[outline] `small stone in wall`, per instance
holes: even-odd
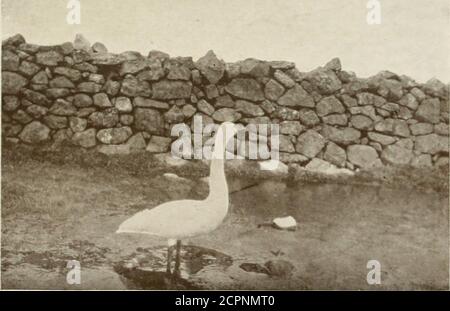
[[[53,50],[48,51],[38,52],[36,55],[36,62],[39,64],[46,66],[56,66],[61,62],[64,60],[63,55]]]
[[[299,116],[301,123],[308,127],[312,127],[320,123],[320,120],[314,111],[310,109],[301,109],[299,112]]]
[[[316,109],[317,113],[319,116],[323,116],[334,113],[344,113],[345,111],[344,107],[340,101],[334,96],[329,96],[324,98],[317,104]]]
[[[121,127],[119,128],[114,128],[102,129],[98,131],[96,136],[99,141],[105,144],[113,144],[111,145],[121,144],[127,141],[130,136],[132,135],[132,131],[130,127]]]
[[[67,117],[63,116],[49,115],[43,117],[43,121],[46,125],[52,129],[60,129],[67,128]]]
[[[306,79],[314,85],[322,95],[330,95],[335,92],[339,90],[342,86],[342,84],[336,75],[334,71],[327,69],[323,68],[319,68],[311,72],[306,75]]]
[[[303,131],[303,127],[299,121],[284,121],[279,124],[280,130],[280,134],[291,135],[297,136]]]
[[[163,153],[169,151],[171,143],[171,138],[164,137],[158,136],[152,136],[150,139],[149,143],[147,146],[146,151],[153,153]]]
[[[2,53],[2,70],[9,71],[18,71],[20,62],[19,56],[17,54],[10,50],[3,50]]]
[[[64,116],[69,116],[74,115],[77,111],[76,107],[71,103],[63,99],[57,99],[54,104],[53,104],[49,110],[49,112],[55,115]]]
[[[230,122],[234,122],[238,121],[241,117],[241,114],[230,108],[222,108],[216,111],[215,111],[213,115],[212,116],[213,119],[219,122],[226,122],[226,121]]]
[[[328,139],[340,145],[348,145],[352,143],[355,143],[361,136],[361,132],[355,129],[347,127],[345,128],[336,128],[331,126],[325,125],[324,126],[322,130],[322,135]]]
[[[100,92],[102,88],[102,86],[93,82],[83,82],[79,84],[78,84],[77,88],[79,92],[83,93],[94,94]]]
[[[333,142],[329,142],[326,147],[324,155],[324,160],[329,162],[335,165],[340,167],[344,167],[347,159],[347,156],[345,150],[334,143]]]
[[[119,81],[109,80],[108,79],[102,89],[104,91],[109,95],[111,96],[115,96],[119,93],[121,86],[120,82]]]
[[[89,41],[81,34],[76,34],[73,45],[75,50],[83,50],[87,52],[91,51],[91,45]]]
[[[21,89],[26,86],[28,82],[27,79],[16,73],[4,71],[2,73],[2,93],[5,94],[15,95],[18,94]]]
[[[121,114],[120,116],[120,120],[119,120],[121,124],[126,126],[131,125],[132,125],[134,121],[134,117],[132,115],[128,114]]]
[[[34,119],[38,119],[46,115],[48,111],[48,108],[41,106],[33,104],[29,106],[28,106],[26,110],[28,114],[30,114]]]
[[[365,145],[352,145],[347,148],[347,157],[350,162],[355,165],[361,168],[366,169],[377,167],[382,165],[377,152],[373,147]]]
[[[50,129],[38,121],[34,121],[26,125],[22,131],[19,135],[19,137],[23,142],[31,144],[36,144],[41,143],[49,139]]]
[[[108,108],[102,111],[93,112],[88,118],[89,122],[93,127],[98,128],[110,128],[115,127],[119,120],[119,114],[117,109],[113,108]]]
[[[82,132],[76,133],[72,136],[72,142],[76,145],[86,148],[94,147],[96,144],[96,130],[91,128]]]
[[[125,112],[123,113],[131,112],[133,108],[132,104],[130,99],[126,97],[117,97],[116,99],[115,97],[114,104],[115,108],[120,112]],[[95,100],[95,97],[94,98]]]
[[[282,230],[295,231],[297,228],[297,223],[295,219],[291,216],[286,216],[288,217],[280,217],[273,219],[273,224],[275,228]]]
[[[269,75],[270,70],[270,66],[267,62],[259,60],[253,58],[249,58],[239,62],[240,69],[240,73],[244,75],[247,75],[256,78],[265,77]]]
[[[235,103],[235,109],[245,115],[250,116],[256,117],[257,116],[264,116],[264,111],[257,105],[247,101],[243,100],[237,100]]]
[[[325,140],[323,136],[313,130],[309,130],[299,136],[298,136],[295,148],[297,152],[306,156],[310,158],[314,158],[325,146]]]
[[[129,75],[128,74],[122,82],[121,91],[122,94],[126,95],[124,96],[134,97],[141,96],[145,97],[149,97],[152,93],[152,91],[148,82],[139,80],[133,76]]]
[[[216,85],[210,84],[205,87],[206,97],[209,99],[213,99],[218,97],[219,95],[219,91]]]
[[[199,111],[204,113],[210,116],[214,113],[215,110],[214,107],[205,100],[201,99],[197,104],[197,108]]]
[[[206,55],[197,60],[195,64],[196,67],[208,81],[212,84],[216,84],[220,81],[224,74],[225,70],[225,66],[224,62],[218,59],[214,52],[211,49]]]
[[[164,115],[166,121],[171,124],[175,124],[183,122],[185,116],[184,115],[182,109],[177,106],[172,106],[172,108],[167,112]]]
[[[134,105],[135,107],[146,108],[153,108],[165,110],[169,109],[169,105],[165,102],[158,101],[142,97],[136,97],[134,100]]]
[[[81,108],[89,107],[93,105],[93,101],[91,97],[89,95],[80,93],[82,94],[77,94],[74,96],[73,103],[76,107]]]
[[[280,70],[276,70],[274,73],[274,78],[285,87],[287,88],[291,88],[295,86],[296,83],[295,82],[291,77]]]
[[[235,104],[230,95],[226,94],[217,98],[215,106],[219,108],[232,108],[236,105]]]
[[[283,95],[285,90],[283,86],[279,83],[272,79],[266,83],[264,90],[265,96],[268,100],[276,101]]]
[[[103,43],[97,42],[95,42],[92,46],[92,51],[95,53],[101,53],[103,54],[108,52],[108,51],[106,47]]]
[[[370,132],[367,134],[369,139],[382,145],[388,145],[392,144],[397,140],[394,137],[378,133],[372,132]]]
[[[152,134],[157,134],[161,133],[164,128],[164,121],[163,117],[160,112],[154,109],[148,108],[138,108],[134,110],[134,115],[135,123],[134,125],[136,129],[141,131],[145,131]]]
[[[322,121],[326,124],[332,125],[345,126],[348,124],[348,120],[346,114],[329,114],[331,115],[324,116],[322,117]]]
[[[36,75],[35,74],[31,80],[31,83],[41,85],[47,85],[48,83],[48,77],[45,71],[40,71]]]
[[[175,81],[163,80],[152,84],[152,91],[153,93],[152,98],[157,99],[163,99],[167,100],[171,99],[190,98],[192,89],[192,83],[184,81]]]
[[[196,112],[197,111],[196,108],[189,104],[185,105],[184,105],[182,109],[182,114],[183,112],[184,117],[188,119],[192,117]]]
[[[33,119],[29,114],[24,111],[20,109],[21,110],[17,110],[12,116],[12,119],[22,124],[26,124],[31,122]]]
[[[409,164],[413,157],[413,153],[412,150],[400,147],[401,146],[394,145],[390,145],[386,147],[382,151],[381,155],[381,159],[386,163],[393,165],[404,165]]]
[[[308,107],[313,108],[315,105],[313,98],[299,85],[297,83],[293,88],[289,89],[281,98],[279,98],[278,102],[281,106],[294,107]]]
[[[448,153],[449,147],[448,136],[441,136],[434,133],[429,135],[417,136],[415,139],[415,143],[414,150],[423,153],[431,154],[433,155],[441,152],[444,153]]]
[[[3,96],[3,102],[2,109],[5,111],[10,112],[14,111],[20,106],[20,102],[17,96]]]
[[[415,116],[417,120],[435,124],[439,123],[440,119],[440,102],[438,99],[434,98],[432,99],[426,99],[422,101],[417,110]]]
[[[82,118],[76,117],[70,117],[69,120],[70,128],[71,128],[73,132],[81,132],[85,130],[87,126],[87,120]]]
[[[54,73],[57,74],[64,76],[75,82],[81,79],[81,75],[80,71],[74,69],[63,67],[57,67],[56,69],[55,67]]]
[[[42,94],[41,93],[26,89],[22,89],[21,92],[24,98],[26,99],[32,103],[40,105],[47,106],[51,103],[50,102],[46,96]],[[5,73],[3,73],[2,81],[3,81]]]
[[[235,78],[225,87],[225,91],[234,96],[239,98],[246,99],[252,101],[261,101],[265,99],[263,92],[259,84],[256,80],[248,78]]]
[[[31,76],[35,75],[40,69],[40,67],[35,64],[32,63],[27,61],[23,61],[20,66],[19,69],[20,72],[26,76],[30,77]]]

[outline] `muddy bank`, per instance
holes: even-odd
[[[228,181],[232,190],[230,212],[222,226],[210,235],[184,241],[181,282],[175,282],[175,288],[246,289],[374,289],[366,283],[367,261],[375,259],[381,263],[382,283],[376,289],[448,289],[448,192],[425,187],[412,188],[403,185],[373,184],[307,182],[302,178],[289,178],[257,179],[230,171]],[[3,157],[2,166],[2,288],[51,289],[118,289],[173,288],[174,283],[166,283],[164,276],[158,283],[154,273],[160,271],[163,264],[166,241],[150,236],[114,234],[119,223],[136,212],[175,199],[203,199],[208,191],[207,184],[201,178],[207,175],[207,169],[168,168],[149,163],[140,170],[117,169],[113,158],[101,165],[105,159],[80,163],[76,155],[65,154],[66,161],[59,161],[55,156],[44,159],[38,152],[32,158],[17,154],[13,157]],[[298,221],[298,231],[290,232],[258,225],[278,216],[293,215]],[[247,267],[265,267],[268,261],[283,261],[292,265],[292,271],[284,275],[273,275]],[[70,285],[66,283],[67,260],[81,261],[81,285]],[[130,169],[139,162],[139,158],[129,162]],[[163,174],[169,171],[182,178]],[[134,267],[126,264],[134,261]]]

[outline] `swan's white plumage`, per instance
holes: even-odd
[[[167,202],[151,209],[147,209],[136,214],[122,223],[116,233],[134,233],[147,234],[159,236],[169,239],[179,239],[196,236],[208,233],[214,230],[222,223],[228,212],[228,188],[224,171],[224,153],[225,139],[231,138],[224,135],[224,128],[233,126],[234,134],[235,130],[234,125],[229,123],[224,123],[219,128],[216,135],[213,156],[211,163],[209,184],[210,186],[210,195],[204,200],[183,200]]]

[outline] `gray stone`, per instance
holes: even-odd
[[[53,88],[75,88],[75,85],[67,78],[63,76],[58,76],[50,81],[50,87]]]
[[[76,117],[70,117],[69,120],[69,125],[73,132],[82,132],[86,129],[87,125],[87,120],[82,118]]]
[[[171,99],[188,98],[191,96],[192,86],[192,82],[178,81],[173,81],[163,80],[152,84],[153,98],[156,99],[162,99],[167,100]]]
[[[143,96],[144,97],[149,97],[152,93],[152,91],[148,82],[146,81],[139,80],[133,76],[127,75],[123,81],[122,80],[121,93],[126,96],[133,97]],[[160,85],[159,84],[156,88],[160,87]],[[153,85],[154,89],[155,91],[155,85]],[[168,91],[170,90],[165,90]]]
[[[35,75],[40,69],[40,67],[33,63],[27,61],[23,61],[20,66],[19,69],[20,72],[25,75],[30,77],[31,76]],[[3,70],[5,70],[4,67]]]
[[[323,158],[328,162],[340,167],[344,167],[346,162],[347,156],[345,150],[334,143],[333,142],[329,142],[326,147]]]
[[[48,83],[48,77],[45,71],[40,71],[31,79],[31,83],[36,84],[43,85],[47,85]]]
[[[240,73],[246,75],[256,78],[259,78],[268,76],[270,71],[270,66],[267,62],[251,58],[246,59],[246,60],[239,62],[240,69]]]
[[[132,115],[126,114],[121,114],[119,118],[119,122],[123,125],[127,126],[132,125],[134,121],[134,117]]]
[[[71,103],[65,100],[61,99],[57,99],[54,104],[53,104],[49,110],[50,113],[55,115],[64,116],[69,116],[74,115],[77,111],[76,107]]]
[[[161,132],[164,127],[164,119],[160,112],[154,109],[148,108],[136,108],[134,112],[135,128],[140,131],[145,131],[152,134],[157,134],[161,133]]]
[[[357,100],[349,95],[343,94],[341,97],[341,99],[344,104],[347,108],[356,107],[358,104]]]
[[[253,101],[261,101],[265,99],[263,92],[259,84],[256,80],[247,78],[236,78],[231,81],[225,88],[228,93],[236,97]]]
[[[427,154],[423,154],[413,157],[410,163],[412,166],[417,167],[431,167],[432,165],[432,160],[431,155]]]
[[[206,101],[202,99],[197,104],[197,108],[199,111],[204,113],[210,116],[214,113],[215,110],[213,106]]]
[[[3,50],[2,53],[2,70],[9,71],[18,71],[19,67],[20,60],[18,55],[15,53],[9,50]]]
[[[417,136],[415,139],[415,144],[414,149],[419,152],[423,153],[432,154],[436,154],[440,152],[444,153],[448,153],[449,151],[448,141],[448,137],[438,135],[434,133],[429,135]]]
[[[19,135],[19,137],[23,142],[31,144],[38,144],[48,140],[49,138],[50,130],[49,128],[38,121],[33,121],[24,127],[22,131]]]
[[[116,128],[102,129],[98,131],[96,136],[98,140],[104,144],[110,144],[114,145],[123,143],[127,141],[132,134],[132,131],[130,127],[119,127],[121,128]]]
[[[303,130],[303,127],[299,121],[284,121],[279,124],[280,135],[281,134],[298,136]]]
[[[434,98],[432,99],[426,99],[422,101],[417,110],[415,116],[417,120],[435,124],[439,123],[440,119],[440,102],[438,99]]]
[[[116,108],[108,108],[102,111],[93,112],[88,118],[89,122],[93,127],[98,128],[111,128],[116,126],[116,125],[119,121],[119,114]]]
[[[448,95],[449,91],[447,86],[439,80],[435,78],[433,78],[429,80],[423,85],[423,89],[425,92],[427,94],[434,97],[438,97],[449,100],[448,99]]]
[[[368,169],[382,165],[377,152],[373,147],[365,145],[352,145],[347,148],[347,157],[350,162],[355,165],[364,169]]]
[[[366,131],[372,129],[373,125],[373,120],[370,118],[366,116],[362,115],[353,115],[351,118],[351,123],[353,127],[359,130],[363,130]]]
[[[285,107],[276,107],[274,112],[272,113],[272,117],[275,118],[277,118],[283,120],[298,120],[300,119],[300,115],[299,111]]]
[[[72,142],[76,145],[86,148],[94,147],[96,144],[96,130],[92,128],[82,132],[76,133],[72,136]]]
[[[421,101],[426,98],[426,97],[425,93],[421,90],[419,88],[415,87],[416,88],[411,89],[410,93],[419,101]],[[417,108],[418,104],[416,107]]]
[[[96,42],[92,45],[92,49],[94,53],[107,53],[108,51],[106,47],[103,43],[97,42]]]
[[[370,93],[365,92],[357,94],[358,104],[361,106],[365,106],[367,105],[377,107],[382,107],[386,102],[386,101],[383,97],[372,94]]]
[[[297,137],[296,150],[297,152],[311,158],[315,157],[323,148],[325,144],[325,140],[323,136],[313,130],[309,130]]]
[[[218,59],[214,52],[210,50],[207,54],[199,59],[195,64],[196,67],[209,82],[213,84],[217,84],[224,74],[225,70],[225,66],[224,62]]]
[[[254,117],[259,116],[264,116],[264,111],[257,105],[247,101],[243,100],[237,100],[235,103],[235,109],[245,115]]]
[[[235,122],[241,118],[241,114],[234,110],[235,109],[227,108],[222,108],[216,111],[215,111],[213,115],[212,116],[213,119],[219,122],[227,122],[225,121],[231,122]]]
[[[46,96],[55,99],[69,96],[71,93],[69,89],[63,88],[51,88],[46,90]]]
[[[290,136],[284,135],[278,135],[279,143],[279,150],[280,152],[295,153],[296,150],[295,149]]]
[[[130,99],[126,97],[117,97],[116,99],[115,97],[114,104],[115,108],[120,112],[126,113],[132,111],[133,107]],[[94,95],[94,99],[95,101],[95,97]]]
[[[115,96],[119,93],[121,86],[120,82],[111,80],[107,80],[105,84],[102,89],[103,90],[109,95],[111,96]]]
[[[444,123],[439,123],[434,126],[434,132],[440,135],[447,136],[449,136],[449,125]]]
[[[302,109],[297,113],[299,114],[299,118],[302,124],[308,127],[311,127],[316,125],[320,123],[320,120],[314,111],[310,109]]]
[[[71,80],[75,82],[80,80],[81,78],[81,72],[77,70],[65,67],[57,67],[56,69],[55,67],[54,73],[57,74],[64,76]]]
[[[333,58],[323,67],[326,69],[327,69],[335,71],[340,71],[342,67],[341,68],[341,63],[339,58]]]
[[[39,64],[47,66],[56,66],[61,62],[64,60],[63,55],[53,50],[48,51],[38,52],[36,55],[36,62]]]
[[[396,145],[390,145],[386,147],[382,151],[381,155],[381,159],[386,163],[393,165],[404,165],[409,164],[413,157],[413,155],[412,150],[400,147]]]
[[[393,134],[397,136],[404,137],[409,137],[410,135],[410,130],[408,125],[406,121],[395,119],[393,123]]]
[[[190,69],[184,66],[180,66],[174,65],[176,66],[172,66],[169,68],[169,72],[167,76],[167,79],[172,80],[190,80],[191,76],[191,72]]]
[[[102,88],[102,86],[93,82],[83,82],[79,84],[78,84],[77,88],[79,92],[92,94],[100,92]]]
[[[18,98],[15,96],[3,96],[3,102],[2,109],[5,111],[10,112],[14,111],[20,106],[20,102]]]
[[[293,107],[309,107],[311,108],[315,106],[313,98],[299,85],[297,83],[293,88],[289,89],[278,101],[278,104],[282,106]]]
[[[280,83],[287,88],[291,88],[295,86],[296,83],[295,82],[291,77],[280,70],[276,70],[274,73],[274,78]]]
[[[349,110],[351,114],[355,115],[360,114],[365,115],[369,117],[373,120],[375,121],[379,120],[379,118],[376,114],[375,109],[373,106],[359,106],[357,107],[351,107]]]
[[[270,79],[266,84],[264,89],[264,93],[266,98],[273,101],[277,101],[283,94],[285,90],[283,86],[279,83],[272,79]]]
[[[170,110],[164,114],[165,120],[170,124],[175,124],[183,122],[185,117],[181,108],[177,106],[172,106]]]
[[[35,104],[46,106],[50,104],[50,102],[45,95],[42,94],[31,90],[26,89],[22,89],[21,93],[27,100]]]
[[[17,110],[12,116],[12,119],[22,124],[26,124],[31,122],[33,119],[29,114],[24,111],[20,109],[21,110]]]
[[[394,137],[377,133],[373,132],[369,132],[368,134],[368,138],[373,141],[376,142],[377,142],[383,145],[388,145],[393,144],[396,140]]]
[[[28,114],[30,114],[34,119],[38,119],[42,117],[47,114],[48,110],[48,108],[33,104],[29,106],[28,106],[26,110]]]
[[[63,116],[49,115],[43,117],[43,121],[46,125],[52,129],[60,129],[67,128],[67,117]]]
[[[182,107],[182,112],[185,118],[189,119],[190,118],[197,112],[196,108],[189,104],[186,105]]]
[[[141,97],[136,97],[133,102],[135,107],[146,108],[153,108],[166,110],[169,109],[169,105],[167,103],[150,99],[145,98]]]
[[[216,99],[216,103],[215,106],[219,108],[232,108],[236,105],[235,104],[231,97],[227,94],[220,96]]]
[[[89,41],[81,34],[76,34],[73,45],[74,49],[79,50],[83,50],[87,52],[90,52],[91,50],[91,45]]]
[[[113,107],[113,106],[107,94],[103,93],[98,93],[93,96],[93,99],[94,105],[100,108],[108,108]]]
[[[323,68],[319,68],[307,74],[306,79],[314,85],[322,95],[330,95],[342,88],[342,84],[336,75],[334,71],[327,69]]]
[[[415,123],[417,124],[412,124],[409,126],[411,131],[412,135],[416,136],[419,135],[424,135],[429,134],[433,132],[433,125],[429,123]]]
[[[209,99],[213,99],[218,97],[219,95],[219,91],[216,85],[210,84],[205,87],[206,97]]]
[[[126,144],[129,148],[131,152],[134,152],[143,150],[146,148],[146,144],[143,133],[138,133],[129,138],[129,139]]]
[[[316,108],[317,113],[319,116],[323,116],[334,113],[343,113],[345,112],[345,108],[337,98],[333,96],[323,98],[317,105]]]
[[[73,103],[74,105],[79,108],[83,108],[88,107],[93,105],[93,101],[91,97],[89,95],[85,94],[77,94],[74,96]]]
[[[99,74],[91,73],[88,78],[89,80],[89,81],[102,85],[105,83],[105,79],[103,75]]]
[[[351,128],[348,127],[344,128],[336,128],[331,126],[325,125],[324,126],[322,130],[322,135],[329,140],[330,140],[340,145],[349,145],[349,144],[357,142],[361,135],[361,134],[358,130]]]
[[[4,71],[2,71],[2,93],[5,94],[15,95],[18,94],[21,89],[26,86],[28,82],[27,79],[16,73]]]
[[[322,117],[322,119],[325,124],[334,125],[345,126],[348,124],[348,120],[346,115],[344,114],[332,114],[330,115],[329,115]]]
[[[170,149],[171,141],[172,143],[171,138],[164,137],[158,136],[153,135],[150,140],[146,148],[147,153],[148,152],[155,153],[161,153],[168,152]]]
[[[401,105],[406,107],[414,111],[418,108],[418,102],[417,98],[413,95],[409,93],[408,93],[401,98],[398,103]],[[426,97],[424,97],[419,100],[422,100]],[[421,92],[418,88],[417,90],[420,92]],[[420,94],[419,96],[421,97]]]

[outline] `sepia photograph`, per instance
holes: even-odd
[[[199,291],[197,296],[178,295],[173,305],[207,307],[214,305],[269,306],[276,304],[274,296],[240,295],[239,291],[449,291],[449,174],[450,4],[448,0],[277,0],[127,0],[1,0],[1,106],[1,290],[14,291],[44,290]],[[200,295],[202,291],[227,290],[229,295],[215,301]]]

